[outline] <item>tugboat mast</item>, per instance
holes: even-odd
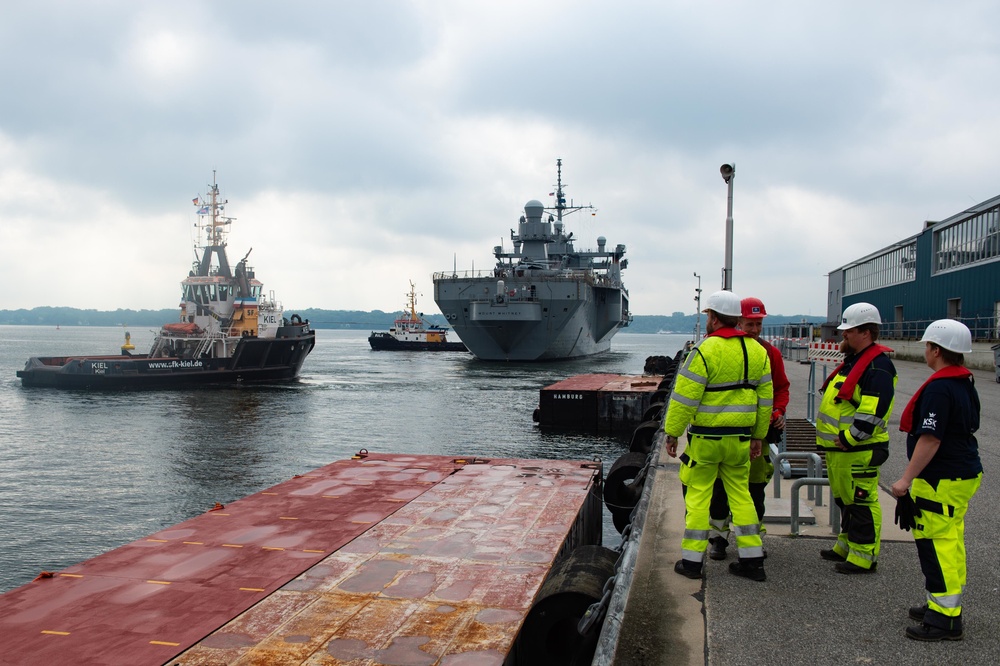
[[[197,269],[197,275],[206,276],[210,274],[212,255],[218,255],[218,274],[231,279],[232,273],[226,254],[225,227],[230,224],[235,218],[227,217],[222,214],[229,200],[220,200],[219,188],[216,182],[216,171],[213,169],[213,182],[209,187],[210,197],[208,203],[200,199],[201,207],[198,212],[199,216],[206,215],[210,217],[208,223],[203,225],[207,232],[207,243]]]

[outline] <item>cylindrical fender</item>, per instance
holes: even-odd
[[[524,655],[524,664],[591,664],[599,632],[592,630],[585,639],[577,631],[578,623],[591,605],[601,600],[605,584],[613,575],[618,556],[617,552],[601,546],[590,545],[578,547],[553,566],[538,592],[534,603],[525,620],[517,639],[517,655]]]
[[[637,483],[636,478],[645,466],[648,457],[646,453],[630,452],[621,455],[608,472],[605,480],[604,495],[604,500],[609,510],[626,509],[630,511],[637,504],[642,491],[642,479]]]
[[[629,450],[646,455],[652,450],[653,439],[661,427],[661,423],[660,419],[651,419],[645,421],[636,427],[631,440]]]

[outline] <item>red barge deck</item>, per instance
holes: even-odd
[[[331,464],[30,583],[0,596],[1,664],[233,664],[501,664],[511,655],[519,630],[552,564],[578,545],[600,543],[600,462],[577,461],[451,458],[439,456],[362,454]]]

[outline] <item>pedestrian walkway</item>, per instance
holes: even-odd
[[[890,459],[882,466],[880,499],[883,511],[883,540],[877,573],[866,575],[835,574],[832,563],[820,559],[819,552],[835,542],[829,523],[829,488],[823,487],[824,507],[811,506],[816,524],[803,525],[798,536],[791,536],[787,525],[768,523],[765,542],[767,582],[759,583],[732,576],[726,571],[736,548],[730,547],[730,561],[706,561],[704,580],[690,580],[672,572],[674,562],[679,559],[684,509],[676,462],[661,449],[631,588],[625,607],[614,664],[699,664],[722,665],[746,663],[765,665],[824,664],[994,664],[1000,651],[1000,562],[995,552],[1000,533],[1000,520],[993,508],[1000,503],[1000,417],[1000,388],[990,371],[973,370],[984,410],[978,437],[985,472],[983,485],[971,504],[967,519],[968,582],[964,599],[965,640],[959,642],[921,643],[904,638],[908,607],[924,601],[923,581],[912,537],[893,524],[895,501],[885,490],[901,475],[906,463],[904,435],[898,431],[898,419],[907,401],[931,372],[923,364],[897,361],[899,380],[891,424]],[[792,387],[789,417],[806,418],[808,365],[788,362],[786,368]],[[767,488],[770,507],[787,511],[787,502],[774,502],[772,485]],[[791,499],[791,480],[783,480],[782,499]]]

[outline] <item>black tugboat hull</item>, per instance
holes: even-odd
[[[435,342],[401,341],[386,333],[372,333],[368,340],[372,350],[379,351],[434,351],[457,352],[467,352],[467,346],[461,342]]]
[[[275,338],[245,338],[240,341],[232,357],[195,359],[153,358],[143,355],[48,357],[34,357],[29,359],[24,369],[16,372],[24,387],[41,387],[84,390],[132,390],[186,388],[206,386],[285,382],[296,378],[305,359],[315,345],[315,333],[311,330],[284,332],[281,328]]]

